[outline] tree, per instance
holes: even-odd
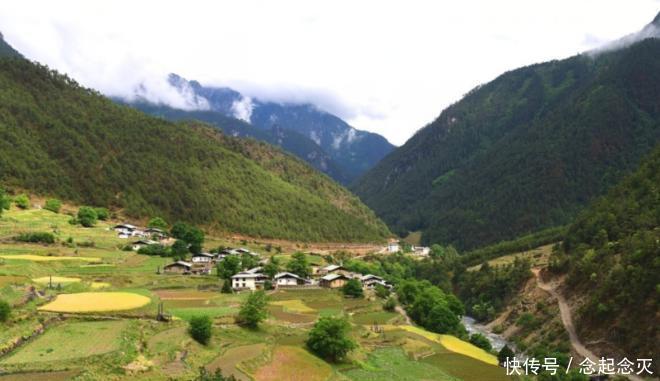
[[[324,359],[334,362],[343,359],[352,349],[356,348],[356,344],[348,335],[351,326],[345,318],[326,316],[319,319],[311,330],[306,343],[309,349]]]
[[[260,322],[266,319],[267,315],[266,304],[267,306],[267,297],[264,291],[257,291],[250,294],[247,300],[242,305],[237,318],[237,322],[241,325],[251,328],[256,328]]]
[[[190,320],[189,325],[189,333],[193,339],[200,343],[204,345],[208,344],[211,338],[212,334],[212,321],[208,316],[204,315],[197,316],[193,316]]]
[[[304,278],[308,278],[311,273],[311,267],[309,263],[305,254],[301,252],[297,252],[292,255],[291,260],[287,264],[287,270],[292,273]]]
[[[11,204],[11,200],[9,196],[5,192],[4,188],[0,188],[0,214],[1,216],[3,210],[7,210],[9,209]]]
[[[276,274],[280,272],[281,266],[280,267],[280,262],[275,256],[271,256],[268,263],[264,266],[263,271],[263,273],[272,279]]]
[[[179,239],[174,242],[170,249],[170,255],[176,260],[183,260],[186,256],[188,252],[188,244],[182,240]]]
[[[217,273],[219,277],[226,280],[230,280],[232,276],[239,272],[241,263],[239,257],[234,255],[229,255],[219,262],[217,266]]]
[[[220,368],[216,368],[215,372],[211,373],[204,367],[200,367],[198,376],[192,381],[237,381],[233,375],[227,376],[223,376]]]
[[[167,230],[168,226],[167,222],[162,218],[160,217],[154,217],[149,220],[147,227],[151,228],[155,228],[163,230]]]
[[[424,321],[424,327],[434,332],[441,333],[448,333],[455,332],[460,325],[460,320],[449,308],[445,303],[439,303],[434,306]]]
[[[479,333],[475,333],[470,336],[469,341],[474,345],[487,351],[489,351],[493,348],[490,342],[487,337],[486,337],[482,334]]]
[[[20,195],[19,195],[14,198],[14,203],[17,204],[15,205],[21,209],[27,209],[29,206],[29,202],[30,202],[29,198],[26,194],[22,194]]]
[[[9,318],[11,311],[11,306],[6,301],[0,300],[0,322],[6,322]]]
[[[96,224],[98,217],[95,209],[91,207],[87,206],[83,206],[79,208],[77,215],[78,222],[85,227],[92,227]]]
[[[185,241],[189,245],[188,248],[191,253],[195,254],[199,254],[202,250],[202,246],[205,238],[204,234],[202,230],[196,227],[186,223],[182,222],[177,222],[172,226],[171,233],[172,237]]]
[[[98,220],[102,220],[103,221],[107,220],[110,216],[110,213],[108,209],[103,207],[96,207],[98,208],[94,208],[94,209],[96,212]]]
[[[376,284],[375,288],[375,292],[376,296],[382,299],[383,299],[387,298],[390,294],[390,290],[381,284]]]
[[[257,266],[259,262],[257,257],[252,255],[248,253],[243,253],[241,256],[241,269],[246,270],[244,269],[249,269],[253,268]]]
[[[58,214],[61,208],[61,201],[57,199],[48,199],[45,203],[44,209],[51,211]]]
[[[231,280],[229,279],[224,279],[223,282],[221,290],[221,293],[229,294],[233,293],[233,290],[231,286]]]
[[[383,309],[390,312],[395,311],[397,304],[396,300],[393,296],[389,296],[383,305]]]
[[[351,279],[345,283],[342,289],[344,296],[358,298],[363,298],[364,294],[361,283],[358,279]]]
[[[499,351],[497,356],[499,364],[505,364],[507,360],[507,358],[512,358],[516,355],[515,354],[508,346],[509,345],[503,345],[505,346]]]

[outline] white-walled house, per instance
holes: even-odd
[[[387,248],[387,252],[392,253],[396,253],[400,251],[400,247],[398,242],[389,242]]]
[[[215,260],[215,256],[213,254],[207,253],[201,253],[197,254],[192,255],[192,262],[196,264],[198,263],[201,264],[211,263]]]
[[[378,276],[372,274],[368,274],[360,277],[360,280],[363,286],[363,288],[370,289],[371,289],[375,288],[377,284],[379,284],[389,289],[393,287],[389,284],[382,278]]]
[[[239,273],[238,273],[231,277],[232,283],[232,288],[235,290],[253,290],[262,289],[264,283],[268,278],[267,276],[258,272],[251,272],[249,270]]]
[[[280,272],[274,276],[274,282],[277,287],[287,287],[305,285],[309,281],[295,274],[288,272]]]
[[[158,242],[150,240],[140,240],[133,242],[131,245],[131,247],[133,251],[137,251],[142,248],[149,245],[155,244],[159,243]]]

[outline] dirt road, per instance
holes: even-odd
[[[574,351],[583,358],[588,358],[597,365],[600,358],[584,346],[584,344],[580,341],[573,324],[571,312],[570,308],[564,297],[558,292],[554,283],[547,283],[543,281],[540,275],[540,269],[536,268],[532,270],[536,279],[539,288],[551,294],[557,301],[559,306],[561,319],[564,326],[569,335],[569,339]],[[630,380],[637,381],[643,381],[643,379],[634,375],[626,375]],[[579,364],[580,360],[574,366]]]

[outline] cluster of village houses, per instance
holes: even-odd
[[[275,275],[272,279],[262,272],[262,267],[257,267],[235,274],[231,279],[233,289],[238,291],[243,290],[255,290],[263,288],[266,281],[270,281],[273,287],[277,288],[298,287],[318,287],[334,289],[343,287],[350,279],[358,279],[365,289],[372,289],[379,284],[389,289],[393,287],[382,278],[372,274],[363,274],[352,272],[340,265],[332,265],[324,266],[312,265],[312,278],[304,278],[289,272],[281,272]],[[187,274],[210,275],[215,264],[234,254],[238,256],[247,255],[258,257],[260,255],[244,248],[226,248],[217,253],[211,253],[203,252],[192,256],[191,261],[177,261],[163,267],[163,272],[174,274]],[[165,231],[155,228],[142,229],[130,224],[120,224],[113,227],[119,238],[140,238],[130,244],[131,248],[136,251],[145,246],[156,244],[167,244],[170,239]],[[412,255],[427,256],[431,250],[427,247],[413,247]],[[401,250],[398,242],[390,242],[384,250],[389,253],[395,253]],[[261,260],[260,264],[265,264],[265,260]]]

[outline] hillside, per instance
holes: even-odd
[[[610,353],[621,353],[639,358],[656,356],[657,344],[660,340],[657,322],[660,263],[660,185],[660,144],[635,173],[628,177],[579,215],[568,231],[562,249],[551,258],[551,269],[558,273],[568,273],[564,291],[579,305],[576,326],[581,337],[590,340],[605,338],[610,347],[604,349]]]
[[[504,74],[490,82],[473,90],[460,101],[444,110],[436,120],[416,133],[406,144],[390,154],[358,181],[353,190],[396,232],[404,236],[409,231],[423,230],[422,242],[441,242],[467,250],[547,228],[569,223],[589,200],[600,195],[638,165],[640,160],[660,139],[660,39],[647,39],[623,49],[584,55],[524,67]]]
[[[371,168],[395,147],[380,135],[355,129],[340,118],[330,113],[322,111],[312,104],[278,103],[249,98],[230,88],[204,86],[195,80],[187,80],[175,74],[170,74],[168,81],[171,86],[183,95],[193,98],[196,105],[205,105],[203,110],[182,110],[160,104],[150,104],[141,94],[144,89],[136,89],[136,100],[122,100],[146,112],[173,120],[188,119],[194,118],[206,121],[229,133],[227,125],[232,125],[231,133],[241,136],[248,136],[277,145],[297,156],[342,184],[348,184]],[[237,118],[243,120],[244,124],[228,122],[228,118]]]
[[[3,132],[0,142],[0,182],[4,187],[25,189],[37,193],[56,196],[77,203],[121,208],[126,215],[136,218],[160,215],[171,221],[180,219],[224,231],[256,236],[309,241],[370,241],[384,239],[389,231],[356,197],[307,165],[269,145],[227,137],[209,126],[171,123],[116,104],[91,90],[80,87],[72,79],[21,59],[1,59],[0,64],[0,122]]]

